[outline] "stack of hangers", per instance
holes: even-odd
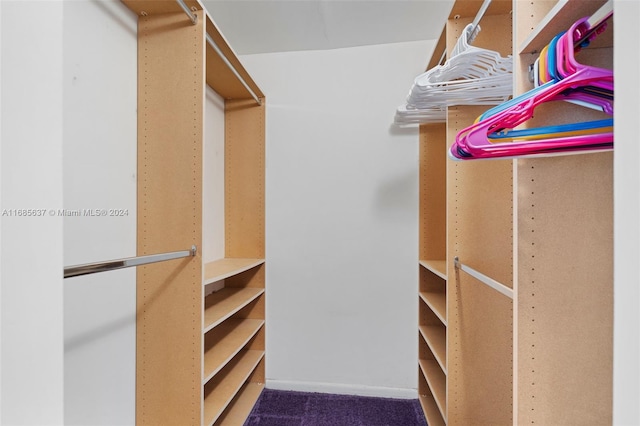
[[[613,115],[613,71],[581,64],[576,61],[574,53],[589,42],[606,28],[606,22],[612,15],[612,11],[603,20],[591,27],[586,17],[578,21],[566,32],[557,35],[542,51],[534,66],[534,76],[535,88],[511,100],[489,110],[479,117],[474,124],[460,131],[449,152],[451,158],[457,160],[549,155],[570,151],[587,151],[611,149],[613,145],[613,119],[608,119],[517,130],[513,130],[533,117],[534,109],[544,103],[554,101],[568,101]]]
[[[444,122],[446,118],[446,107],[456,105],[494,105],[506,101],[512,94],[512,57],[503,58],[498,52],[473,46],[469,44],[478,34],[481,27],[470,24],[465,27],[454,48],[449,59],[442,65],[438,65],[416,78],[408,96],[406,104],[397,108],[395,120],[396,124],[406,124],[436,122]]]

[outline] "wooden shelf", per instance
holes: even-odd
[[[442,371],[445,375],[447,374],[446,357],[446,328],[441,326],[427,325],[419,326],[419,330],[425,341],[431,350]]]
[[[447,268],[445,260],[420,260],[419,262],[421,266],[432,272],[441,278],[447,281]]]
[[[447,324],[447,302],[445,293],[431,292],[419,292],[420,297],[434,313],[446,327]]]
[[[208,284],[228,278],[235,275],[239,274],[264,263],[264,259],[226,258],[207,263],[204,265],[204,284]]]
[[[220,417],[217,422],[217,426],[234,426],[243,425],[264,388],[264,383],[247,382],[225,411]]]
[[[439,409],[436,404],[434,398],[430,395],[419,395],[419,400],[426,418],[428,426],[445,426],[446,424]]]
[[[446,378],[437,362],[432,360],[419,360],[419,364],[429,388],[434,396],[435,402],[443,418],[446,422]]]
[[[204,410],[204,425],[212,425],[219,418],[264,356],[264,351],[249,350],[241,352],[231,363],[211,380],[205,387]]]
[[[224,288],[206,297],[205,301],[204,322],[204,331],[205,333],[215,327],[263,294],[265,290],[262,288]]]
[[[205,343],[210,339],[215,340],[209,349],[204,352],[204,377],[203,384],[205,384],[226,365],[233,359],[259,330],[264,325],[264,320],[250,319],[231,319],[218,326],[205,337]]]
[[[606,0],[559,0],[522,43],[519,47],[519,54],[539,52],[554,37],[558,34],[568,29],[567,25],[570,25],[582,17],[589,16],[598,11],[602,5],[606,3]],[[537,2],[537,6],[543,8],[547,7],[548,2]]]

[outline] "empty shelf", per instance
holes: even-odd
[[[236,426],[244,424],[261,393],[264,388],[264,384],[247,382],[225,411],[218,421],[218,426]]]
[[[211,425],[219,418],[262,359],[264,355],[264,351],[252,350],[247,351],[243,351],[229,364],[205,386],[204,411],[204,420],[206,425]]]
[[[446,420],[446,378],[440,367],[435,360],[419,360],[419,364],[429,388],[431,391],[442,416],[442,418]]]
[[[445,426],[446,424],[438,408],[432,395],[419,395],[419,399],[426,417],[427,423],[430,426]]]
[[[225,322],[213,330],[205,338],[205,342],[212,340],[210,347],[204,354],[204,382],[205,384],[229,362],[249,341],[260,329],[264,325],[264,320],[252,319],[234,319]]]
[[[446,314],[447,308],[446,294],[442,293],[432,292],[419,292],[420,297],[434,313],[442,322],[446,327],[447,323],[447,318]]]
[[[222,322],[250,303],[264,293],[264,288],[224,288],[207,296],[205,300],[204,323],[204,332],[208,331]]]
[[[432,272],[441,278],[447,281],[447,268],[445,260],[419,260],[419,264],[428,270]]]
[[[241,273],[264,263],[264,259],[242,258],[224,258],[205,264],[204,271],[204,284],[207,284],[222,280]]]
[[[433,354],[436,360],[440,366],[445,376],[447,372],[446,361],[446,329],[442,326],[424,325],[419,327],[420,332]]]

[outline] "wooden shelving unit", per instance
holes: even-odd
[[[472,161],[448,161],[447,151],[458,131],[473,123],[489,107],[475,106],[448,107],[446,123],[420,125],[419,379],[418,386],[420,401],[429,424],[465,425],[470,424],[611,424],[612,382],[612,156],[610,152],[512,160]],[[514,57],[515,95],[531,89],[527,70],[550,39],[582,17],[601,12],[605,1],[556,0],[531,2],[494,0],[479,24],[482,29],[473,44]],[[457,0],[428,67],[435,67],[445,45],[450,51],[465,26],[474,19],[482,1]],[[527,125],[534,126],[602,118],[600,114],[578,106],[555,103],[543,107]],[[579,60],[591,65],[612,69],[612,38],[605,33],[580,52]],[[513,300],[483,284],[471,275],[454,267],[453,258],[513,289]]]
[[[205,264],[200,250],[194,258],[137,268],[137,298],[136,423],[140,425],[178,424],[182,425],[243,424],[264,385],[265,327],[264,203],[265,97],[198,0],[185,0],[196,19],[195,24],[176,2],[159,0],[121,0],[138,18],[138,255],[170,251],[195,244],[202,251],[204,216],[212,213],[203,210],[203,159],[206,84],[224,100],[224,238],[225,258]],[[224,60],[209,43],[213,39]],[[211,293],[212,282],[219,291]],[[228,67],[227,62],[235,68],[235,73]]]

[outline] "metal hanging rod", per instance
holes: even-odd
[[[208,43],[214,50],[242,84],[252,97],[257,103],[258,105],[262,105],[261,100],[249,86],[244,79],[230,62],[211,37],[207,32],[206,39]],[[185,3],[184,0],[175,0],[179,5],[188,16],[194,26],[197,22],[197,15],[194,14]]]
[[[484,0],[484,1],[472,23],[473,27],[473,29],[468,37],[472,37],[475,32],[480,21],[491,3],[491,0]]]
[[[197,248],[194,244],[190,250],[172,252],[134,257],[115,260],[91,263],[86,264],[69,266],[64,268],[64,278],[67,278],[108,271],[159,262],[188,257],[197,255]]]
[[[197,25],[197,15],[194,14],[185,3],[184,0],[176,0],[176,1],[186,14],[187,14],[191,21],[193,25]]]
[[[252,89],[248,85],[245,81],[243,77],[239,74],[235,67],[229,61],[208,33],[206,35],[206,39],[208,43],[220,57],[227,66],[234,74],[239,80],[258,104],[258,105],[262,105],[262,102]]]
[[[484,1],[472,22],[473,28],[469,35],[467,42],[471,44],[471,38],[476,31],[477,28],[480,21],[484,15],[486,11],[490,5],[492,0],[484,0]],[[446,56],[447,49],[445,47],[443,52],[437,65],[441,65],[443,60]],[[459,15],[454,16],[456,19],[460,17]]]
[[[477,279],[483,283],[513,300],[513,290],[510,288],[487,276],[468,266],[461,263],[458,257],[454,257],[454,266],[455,268],[463,271]]]

